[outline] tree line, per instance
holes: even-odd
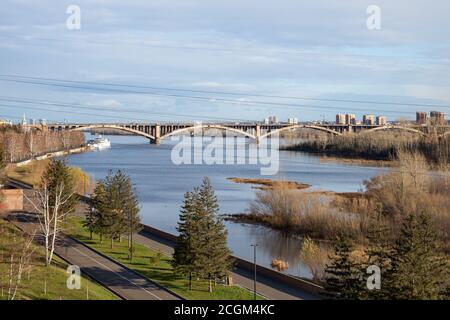
[[[359,135],[329,136],[319,136],[315,138],[298,141],[293,142],[293,145],[286,146],[285,149],[289,150],[324,154],[337,157],[352,158],[359,158],[371,160],[387,160],[385,161],[397,160],[400,152],[418,153],[424,156],[432,166],[448,165],[450,161],[450,137],[445,137],[439,138],[436,134],[426,137],[414,136],[410,134],[371,133]]]
[[[94,233],[99,234],[101,243],[104,237],[109,238],[111,249],[114,245],[114,240],[121,240],[122,235],[126,235],[128,239],[129,255],[130,261],[133,257],[133,234],[141,229],[139,201],[130,177],[120,170],[115,173],[110,171],[106,178],[96,183],[91,199],[91,204],[88,212],[86,216],[85,226],[90,232],[91,240]]]
[[[82,132],[58,131],[58,132],[35,130],[25,130],[20,126],[15,126],[11,127],[7,126],[0,127],[0,151],[3,161],[7,163],[12,163],[25,160],[51,152],[67,150],[83,146],[85,142],[84,134]]]

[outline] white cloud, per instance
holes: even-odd
[[[337,95],[351,97],[370,94],[372,100],[403,95],[405,99],[437,100],[450,101],[446,91],[450,86],[449,72],[450,30],[447,23],[450,4],[447,0],[437,0],[430,3],[425,0],[378,0],[377,4],[382,8],[382,31],[369,31],[366,27],[366,7],[373,2],[367,0],[339,2],[330,0],[302,1],[222,0],[218,1],[196,0],[186,1],[172,0],[132,1],[81,0],[77,3],[82,9],[82,30],[69,32],[65,27],[65,2],[55,4],[54,0],[42,0],[38,2],[4,0],[0,14],[0,38],[2,49],[0,53],[0,69],[6,73],[91,81],[117,82],[151,86],[297,96],[318,96]],[[183,111],[200,109],[206,114],[239,117],[242,108],[224,107],[217,101],[206,102],[178,97],[149,96],[101,92],[93,97],[91,91],[43,87],[35,87],[28,92],[55,100],[63,100],[70,90],[71,100],[117,108],[143,103],[155,111],[175,111],[183,105]],[[0,86],[0,94],[15,92],[22,95],[24,85]],[[255,107],[245,114],[258,119],[267,115],[267,108]],[[281,110],[280,114],[290,114],[292,110]],[[317,117],[321,112],[312,112],[310,117]]]
[[[91,101],[86,103],[86,105],[94,106],[98,106],[112,108],[119,108],[123,106],[120,102],[114,99],[101,99],[103,100]]]

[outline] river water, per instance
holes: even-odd
[[[150,145],[147,139],[131,136],[108,136],[112,143],[112,149],[72,155],[67,159],[70,165],[80,167],[96,180],[104,178],[110,169],[115,170],[120,169],[130,175],[137,189],[141,205],[142,223],[176,234],[178,216],[184,193],[201,184],[203,176],[209,177],[216,192],[222,213],[228,214],[245,212],[256,195],[251,185],[235,183],[227,180],[228,177],[283,179],[310,184],[314,189],[344,192],[358,191],[363,188],[363,181],[381,173],[382,168],[330,162],[321,162],[319,157],[298,152],[280,151],[279,158],[279,173],[274,176],[260,176],[260,166],[247,164],[236,165],[175,165],[171,159],[171,152],[176,142],[163,140],[160,145]],[[253,261],[253,250],[250,244],[258,243],[257,260],[259,264],[270,267],[272,259],[278,258],[289,262],[290,267],[286,272],[292,275],[311,278],[310,270],[302,264],[298,257],[301,246],[300,240],[284,236],[277,232],[258,226],[227,222],[229,246],[235,256]]]

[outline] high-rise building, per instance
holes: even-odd
[[[379,115],[380,116],[377,116],[376,120],[376,124],[380,126],[383,126],[387,124],[387,117]]]
[[[355,125],[356,123],[356,115],[354,114],[346,114],[345,117],[345,124],[350,125]]]
[[[270,124],[278,124],[279,122],[278,117],[276,116],[269,116],[269,118],[268,119]]]
[[[294,117],[290,118],[288,118],[288,124],[298,124],[298,118]]]
[[[430,114],[430,120],[432,124],[437,125],[445,125],[445,115],[443,112],[435,111],[431,111]]]
[[[346,122],[346,115],[342,114],[336,114],[336,124],[345,124]]]
[[[366,125],[374,125],[375,123],[375,117],[374,115],[370,115],[366,114],[367,115],[363,115],[363,124]]]
[[[427,124],[427,113],[425,112],[416,112],[416,124],[420,125],[424,125]]]

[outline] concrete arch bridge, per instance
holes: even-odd
[[[410,126],[388,125],[384,126],[370,125],[351,125],[329,124],[284,124],[240,123],[169,123],[162,124],[156,123],[81,123],[76,124],[50,124],[43,126],[35,126],[42,130],[59,131],[65,130],[72,131],[91,131],[97,129],[110,129],[123,131],[135,135],[142,136],[150,140],[151,143],[159,144],[161,140],[175,135],[192,134],[190,135],[203,134],[205,131],[214,129],[233,134],[237,136],[244,136],[257,142],[274,135],[293,130],[307,129],[314,130],[337,136],[354,133],[361,134],[386,131],[402,131],[425,136],[429,134],[429,128],[422,126]],[[449,136],[450,132],[448,125],[444,129],[440,128],[439,137]]]

